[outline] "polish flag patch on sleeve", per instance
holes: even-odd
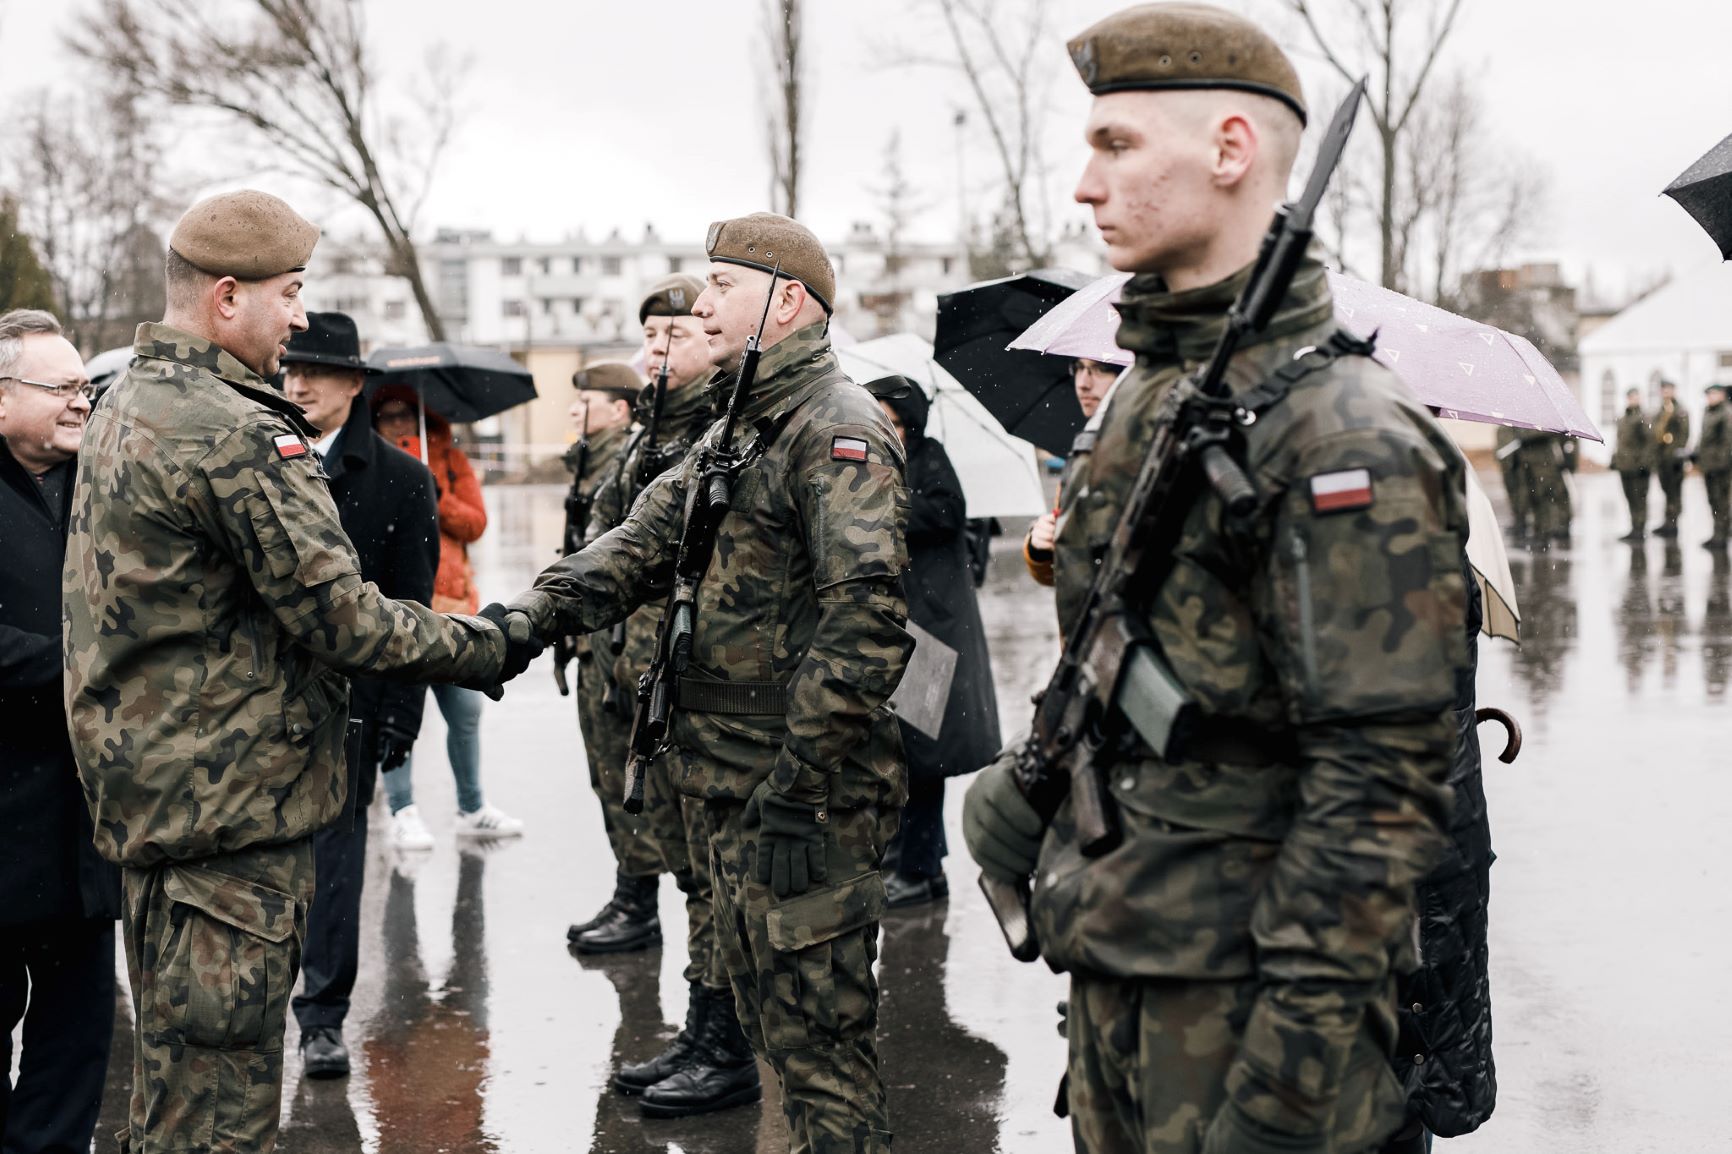
[[[864,462],[868,460],[868,446],[866,441],[859,438],[843,436],[835,436],[832,442],[831,459]]]
[[[302,438],[294,434],[284,434],[274,438],[274,446],[279,457],[283,459],[290,459],[302,457],[309,452],[309,448]]]
[[[1363,510],[1372,506],[1374,502],[1372,478],[1368,469],[1358,468],[1319,474],[1312,477],[1308,481],[1311,504],[1315,514]]]

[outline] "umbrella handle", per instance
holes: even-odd
[[[1476,724],[1488,721],[1496,721],[1502,725],[1506,734],[1506,745],[1498,760],[1506,764],[1513,763],[1520,754],[1523,743],[1522,729],[1518,721],[1505,710],[1494,707],[1482,707],[1475,712]]]

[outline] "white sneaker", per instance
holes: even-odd
[[[434,849],[435,840],[419,815],[417,806],[412,804],[396,812],[391,819],[391,840],[396,849],[408,851],[424,851]]]
[[[458,814],[456,820],[456,834],[460,837],[503,838],[523,836],[524,822],[510,816],[491,805],[484,805],[476,811]]]

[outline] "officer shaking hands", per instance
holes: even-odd
[[[1131,735],[1094,755],[1123,838],[1087,857],[1069,800],[1046,825],[1022,794],[1009,757],[984,770],[968,795],[963,821],[971,853],[996,883],[1034,882],[1030,911],[1044,958],[1071,975],[1067,1101],[1078,1151],[1150,1154],[1356,1154],[1377,1149],[1404,1119],[1403,1094],[1389,1063],[1395,1036],[1392,974],[1412,961],[1412,885],[1439,853],[1453,735],[1449,710],[1465,656],[1464,465],[1445,433],[1359,342],[1337,336],[1323,267],[1305,258],[1265,328],[1242,340],[1224,378],[1257,420],[1238,421],[1227,446],[1255,490],[1234,514],[1210,485],[1197,485],[1163,581],[1133,593],[1131,607],[1201,718],[1177,754]],[[1074,197],[1092,208],[1113,267],[1135,274],[1124,288],[1118,341],[1138,358],[1118,387],[1054,545],[1054,571],[1060,622],[1075,618],[1159,423],[1166,393],[1210,358],[1286,188],[1308,109],[1291,62],[1260,28],[1221,8],[1151,3],[1112,15],[1069,42],[1072,61],[1094,98],[1084,133],[1090,154]]]

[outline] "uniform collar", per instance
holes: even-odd
[[[1139,360],[1157,366],[1202,362],[1210,356],[1225,328],[1226,315],[1250,278],[1253,266],[1247,266],[1229,278],[1207,286],[1180,292],[1169,291],[1159,274],[1139,274],[1127,282],[1118,307],[1121,319],[1116,343],[1137,354]],[[1276,341],[1330,320],[1334,304],[1322,265],[1308,256],[1301,264],[1287,294],[1267,328],[1243,343],[1242,348]]]
[[[220,379],[238,392],[285,417],[303,435],[311,441],[319,436],[319,431],[307,421],[301,409],[288,400],[281,392],[212,341],[163,323],[148,322],[139,325],[135,337],[134,352],[137,357],[161,360],[202,370]]]

